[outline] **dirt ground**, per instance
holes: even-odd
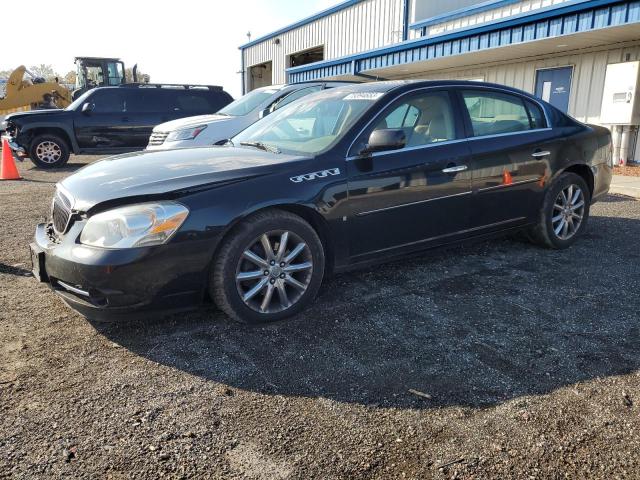
[[[27,247],[36,223],[47,215],[55,183],[92,158],[76,157],[63,172],[40,172],[27,163],[19,165],[25,181],[0,183],[0,478],[246,478],[250,479],[427,478],[640,478],[640,201],[615,195],[594,206],[588,231],[575,247],[561,252],[544,250],[516,240],[506,239],[445,251],[341,275],[327,281],[313,308],[290,322],[254,329],[233,323],[213,307],[178,316],[111,325],[92,324],[63,305],[51,291],[31,278]]]
[[[614,168],[614,175],[631,176],[636,176],[636,177],[640,176],[640,164],[629,164],[625,166],[619,166]]]

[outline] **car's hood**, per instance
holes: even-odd
[[[164,194],[192,188],[269,174],[283,167],[283,164],[307,160],[305,157],[265,152],[248,147],[204,147],[163,151],[153,151],[128,154],[107,158],[85,167],[64,180],[58,185],[73,198],[73,210],[86,211],[100,203],[121,198]]]
[[[204,115],[182,118],[163,123],[156,126],[153,130],[155,132],[169,132],[173,131],[215,122],[233,121],[236,117],[225,115],[211,114],[209,115]]]
[[[38,116],[41,117],[49,116],[64,113],[66,113],[66,111],[62,109],[46,109],[42,110],[35,110],[20,112],[13,113],[6,116],[5,121],[17,120],[23,118]]]

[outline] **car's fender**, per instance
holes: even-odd
[[[18,139],[18,144],[28,150],[29,145],[21,145],[21,139],[26,138],[31,138],[35,131],[40,130],[60,130],[65,134],[69,141],[69,146],[72,152],[76,155],[79,151],[78,144],[72,126],[65,122],[34,122],[20,125],[20,133]]]

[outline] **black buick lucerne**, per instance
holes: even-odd
[[[610,133],[604,128],[579,123],[546,103],[523,92],[503,86],[473,82],[396,81],[343,86],[308,96],[261,120],[222,146],[130,154],[108,158],[90,165],[59,183],[53,201],[51,222],[39,225],[31,249],[35,277],[49,284],[66,302],[89,318],[111,320],[152,311],[166,312],[193,307],[210,298],[232,318],[247,322],[267,322],[293,315],[312,302],[326,274],[449,243],[524,230],[534,242],[549,248],[563,249],[575,242],[585,228],[591,203],[607,193],[612,175]]]

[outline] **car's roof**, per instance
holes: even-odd
[[[363,83],[346,84],[342,86],[338,86],[332,89],[347,92],[365,92],[386,93],[398,88],[409,87],[417,88],[430,87],[464,86],[475,87],[487,87],[496,88],[530,96],[527,92],[503,85],[493,83],[463,80],[427,80],[413,79],[411,80],[400,80],[378,81]]]
[[[286,89],[295,90],[317,85],[323,85],[327,84],[333,87],[344,86],[356,84],[360,82],[351,81],[329,80],[316,80],[312,81],[308,81],[300,82],[292,84],[280,84],[261,87],[255,89],[252,91],[264,91],[273,90],[279,92]]]

